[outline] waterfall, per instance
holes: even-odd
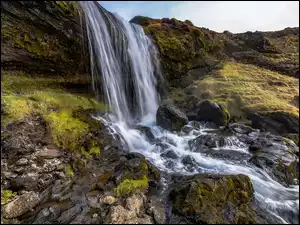
[[[159,97],[157,90],[158,81],[162,81],[156,47],[146,35],[140,26],[129,23],[118,16],[110,13],[104,9],[96,2],[79,2],[84,11],[88,38],[93,88],[97,94],[103,93],[106,101],[110,108],[109,118],[99,117],[94,118],[103,121],[109,128],[113,135],[117,134],[121,139],[125,150],[143,154],[147,159],[161,170],[171,173],[189,174],[202,173],[237,174],[246,174],[252,181],[255,192],[255,199],[263,210],[282,223],[291,223],[299,221],[299,190],[297,185],[287,187],[278,182],[263,169],[250,164],[248,160],[251,156],[247,144],[238,136],[224,137],[226,146],[218,147],[207,152],[195,152],[188,142],[194,140],[202,135],[220,135],[221,132],[214,128],[210,128],[205,125],[193,126],[193,121],[185,127],[191,130],[187,133],[183,131],[175,133],[167,131],[156,125],[155,113],[158,107]],[[239,161],[220,156],[229,149],[233,155],[238,155]],[[152,135],[152,140],[144,133],[137,129],[140,125],[145,126]],[[164,154],[171,151],[175,158],[169,158]],[[187,158],[192,159],[189,163],[185,162]]]
[[[96,2],[80,2],[81,6],[85,12],[87,27],[93,84],[94,90],[99,93],[100,86],[103,90],[106,102],[110,107],[114,121],[122,121],[126,123],[131,123],[134,121],[143,122],[147,122],[155,121],[155,114],[158,107],[158,97],[156,89],[156,75],[160,76],[159,63],[157,59],[157,50],[151,39],[146,36],[142,28],[138,25],[129,23],[117,15],[113,15],[105,10]]]

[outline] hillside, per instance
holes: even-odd
[[[226,107],[231,115],[232,121],[240,121],[255,120],[254,114],[258,113],[265,120],[269,120],[269,124],[259,123],[258,128],[266,129],[273,132],[286,133],[298,133],[299,103],[299,28],[287,28],[281,31],[267,32],[250,32],[234,34],[227,31],[218,33],[205,28],[196,27],[189,21],[180,21],[173,18],[153,19],[136,15],[130,22],[142,25],[145,32],[154,39],[160,51],[162,67],[168,84],[169,96],[174,102],[178,106],[187,113],[193,114],[194,110],[200,102],[206,99],[212,100]]]

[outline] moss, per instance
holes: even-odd
[[[119,184],[115,190],[115,195],[118,197],[125,197],[130,195],[136,193],[144,191],[148,188],[148,180],[146,176],[143,176],[143,178],[138,180],[125,179],[122,183]]]
[[[92,108],[95,109],[100,110],[104,110],[105,106],[101,103],[94,100],[95,99],[90,99],[71,94],[66,93],[48,92],[37,92],[39,93],[32,94],[30,97],[31,99],[39,102],[40,103],[44,104],[49,108],[54,108],[58,109],[65,108],[69,108],[73,110],[75,110],[79,108],[88,109]]]
[[[193,89],[193,94],[200,97],[202,93],[209,92],[210,94],[209,98],[217,102],[226,106],[231,116],[238,117],[246,117],[247,112],[269,112],[282,111],[291,113],[299,118],[299,109],[291,104],[290,103],[294,96],[299,93],[299,89],[298,85],[299,81],[295,78],[282,75],[278,73],[257,67],[257,66],[231,62],[227,62],[221,70],[219,70],[219,74],[215,76],[208,76],[200,81],[198,81]],[[288,85],[281,86],[282,81]]]
[[[2,96],[1,98],[1,102],[3,107],[1,115],[4,118],[1,118],[2,123],[5,127],[8,123],[18,120],[19,120],[30,114],[32,110],[28,101],[26,97],[10,95],[8,96]]]
[[[65,165],[64,170],[67,177],[74,177],[75,175],[75,174],[71,165],[70,164],[66,164],[68,165]]]
[[[14,192],[10,191],[12,190],[2,190],[1,188],[1,205],[2,205],[6,204],[9,199],[13,197],[18,193]]]
[[[42,91],[47,92],[47,91],[58,92],[62,92],[67,91],[70,87],[87,86],[91,82],[89,76],[80,74],[74,74],[71,76],[60,76],[54,75],[50,76],[29,74],[23,71],[1,71],[1,93],[8,94],[14,93],[19,94],[32,94],[38,91]]]
[[[74,17],[74,12],[76,4],[77,3],[71,2],[73,3],[69,4],[65,1],[55,1],[56,4],[65,12],[67,16]]]
[[[97,157],[99,157],[101,152],[100,151],[100,147],[99,147],[97,142],[96,141],[92,141],[92,143],[95,143],[91,145],[93,146],[89,148],[87,152],[84,148],[81,148],[81,154],[85,155],[87,158],[91,158],[94,154]]]
[[[61,111],[57,113],[55,112],[51,113],[45,117],[45,118],[49,125],[54,143],[59,147],[73,151],[81,145],[83,137],[87,132],[88,130],[88,125],[78,119],[72,117],[72,115],[71,111],[67,110],[61,110]]]

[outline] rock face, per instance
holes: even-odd
[[[229,116],[228,112],[219,105],[218,104],[208,100],[204,100],[206,101],[201,102],[198,107],[198,111],[197,118],[198,120],[214,122],[215,124],[219,126],[223,126],[227,124],[229,121]]]
[[[80,10],[76,3],[72,3],[64,1],[51,2],[45,1],[41,2],[31,1],[1,1],[1,7],[2,11],[1,16],[1,68],[23,70],[30,72],[49,73],[61,73],[65,74],[83,72],[88,64],[84,57],[85,53],[85,48],[83,40],[83,34],[80,22]]]
[[[297,185],[299,181],[297,180],[299,175],[299,159],[297,159],[296,154],[298,154],[298,147],[293,143],[286,139],[282,137],[266,134],[261,133],[259,137],[249,146],[249,150],[253,155],[249,161],[258,167],[262,169],[268,173],[274,179],[289,185],[293,184]]]
[[[255,212],[251,207],[251,203],[254,191],[250,179],[244,175],[196,175],[190,177],[182,178],[170,192],[170,197],[173,204],[173,213],[179,215],[187,217],[185,218],[190,218],[191,222],[196,223],[214,224],[219,223],[227,224],[228,223],[234,224],[251,223],[257,223]]]
[[[178,109],[174,106],[167,104],[163,104],[158,108],[156,116],[157,125],[158,125],[165,129],[172,130],[179,130],[185,125],[188,123],[188,118]]]
[[[273,112],[271,113],[266,113],[261,115],[259,114],[255,114],[251,117],[252,123],[252,127],[260,129],[269,131],[275,134],[280,134],[295,133],[299,134],[299,118],[294,115],[284,112]]]

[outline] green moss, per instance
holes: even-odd
[[[95,99],[90,99],[71,94],[66,93],[48,92],[41,92],[30,95],[31,99],[39,102],[44,104],[49,108],[59,108],[57,109],[65,108],[69,108],[73,110],[80,108],[87,109],[93,108],[94,109],[100,110],[104,110],[105,106],[101,103],[94,100]]]
[[[89,153],[92,155],[100,156],[100,147],[96,146],[91,148],[90,147]]]
[[[12,190],[2,190],[1,188],[1,205],[2,205],[6,204],[9,199],[13,197],[18,193],[14,192],[10,191]]]
[[[28,115],[32,112],[32,110],[29,103],[28,102],[27,98],[22,96],[16,96],[11,95],[7,96],[3,96],[1,97],[1,101],[3,109],[2,108],[3,113],[0,115],[4,117],[2,119],[1,117],[2,124],[5,126],[9,123],[23,118]]]
[[[20,94],[31,94],[38,91],[42,91],[47,92],[47,91],[58,92],[62,92],[66,89],[66,85],[73,86],[83,85],[82,86],[89,84],[91,82],[88,75],[78,75],[78,74],[70,76],[65,77],[61,76],[54,76],[56,75],[48,76],[38,75],[34,76],[22,71],[11,71],[7,72],[5,71],[1,71],[1,92],[5,94],[9,94],[13,93]]]
[[[65,1],[55,1],[55,2],[66,14],[67,15],[71,17],[74,17],[74,10],[75,8],[74,7],[76,6],[73,1],[70,5]]]
[[[245,191],[241,191],[242,196],[246,199],[250,198],[249,197],[248,194],[249,193]]]
[[[148,187],[148,180],[146,176],[143,176],[143,178],[138,180],[125,179],[122,183],[119,184],[115,190],[115,195],[118,197],[123,197],[128,196],[135,193],[141,192],[147,189]]]
[[[93,144],[90,144],[91,146],[88,150],[87,152],[84,148],[81,148],[81,154],[85,155],[87,159],[88,158],[91,158],[94,154],[97,157],[99,157],[101,152],[100,151],[100,147],[99,147],[97,142],[94,140],[90,142]]]
[[[68,110],[61,110],[61,111],[57,113],[55,112],[51,113],[45,117],[45,118],[49,125],[54,143],[59,147],[73,151],[81,145],[83,138],[83,136],[87,133],[88,129],[88,125],[78,119],[72,117],[72,112]]]
[[[299,82],[297,78],[285,76],[278,73],[257,67],[257,66],[231,62],[227,62],[221,70],[219,70],[219,74],[215,76],[208,76],[197,82],[193,90],[193,94],[196,96],[203,96],[203,93],[210,92],[209,99],[213,100],[218,103],[226,106],[231,116],[239,118],[242,117],[246,117],[247,112],[258,112],[262,113],[280,111],[288,112],[299,117],[299,109],[291,104],[290,103],[296,94],[297,96],[299,92]],[[281,85],[283,81],[286,85]]]
[[[64,170],[67,177],[74,177],[74,174],[75,176],[72,166],[70,164],[66,164],[68,165],[65,165]]]

